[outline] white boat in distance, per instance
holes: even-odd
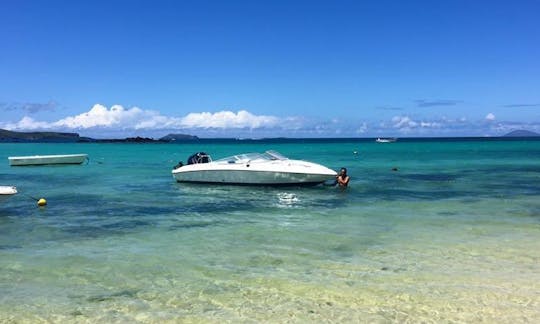
[[[236,155],[214,161],[203,151],[190,156],[186,165],[179,164],[172,171],[174,178],[179,182],[232,184],[243,185],[315,185],[336,178],[336,172],[324,166],[311,162],[290,159],[274,151],[268,151],[264,153],[251,153]]]
[[[80,164],[89,158],[87,154],[69,154],[67,155],[42,155],[26,156],[22,156],[8,157],[9,163],[12,166],[21,166],[38,165],[61,164]]]
[[[377,137],[376,142],[381,143],[390,143],[395,142],[398,140],[395,138],[378,138]]]
[[[15,196],[13,195],[17,194],[17,190],[16,187],[12,186],[0,186],[0,203],[6,200],[10,197]]]

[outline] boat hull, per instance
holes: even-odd
[[[179,182],[232,184],[241,185],[313,185],[335,179],[337,175],[335,171],[318,164],[311,162],[296,160],[254,161],[248,160],[243,162],[229,161],[219,161],[207,163],[195,164],[183,166],[172,171],[174,178]]]
[[[26,156],[8,157],[9,163],[12,166],[21,166],[40,165],[63,164],[82,164],[88,158],[88,154],[71,154],[67,155],[46,155]]]
[[[10,186],[0,186],[0,203],[17,194],[17,190],[16,187]]]
[[[316,185],[335,178],[335,175],[329,174],[312,174],[285,172],[263,171],[220,170],[204,170],[200,171],[190,171],[174,173],[174,177],[177,182],[202,183],[230,184],[239,185]]]

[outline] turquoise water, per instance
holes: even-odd
[[[402,141],[390,144],[344,140],[317,142],[233,142],[186,144],[0,144],[0,185],[16,185],[20,193],[0,205],[0,322],[138,322],[142,323],[175,322],[211,323],[234,322],[540,322],[540,141]],[[290,157],[318,162],[334,169],[346,166],[352,179],[347,191],[332,187],[286,188],[218,186],[177,184],[169,171],[177,162],[198,151],[208,152],[215,158],[274,149]],[[89,153],[90,162],[85,166],[8,167],[8,155]],[[49,205],[39,209],[32,198],[46,197]]]

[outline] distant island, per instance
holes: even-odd
[[[539,137],[540,135],[540,134],[531,131],[525,130],[515,130],[503,136],[506,137]]]
[[[46,143],[166,143],[188,141],[195,141],[200,139],[196,136],[184,134],[169,134],[159,139],[155,139],[146,137],[129,137],[121,139],[96,139],[88,137],[82,137],[76,133],[52,132],[19,132],[0,129],[0,142],[23,143],[35,142]]]
[[[78,142],[86,140],[91,140],[88,138],[81,137],[76,133],[50,132],[18,132],[0,129],[0,142]]]
[[[194,135],[182,134],[169,134],[158,139],[137,136],[135,137],[104,139],[96,139],[88,137],[82,137],[78,133],[58,132],[19,132],[0,129],[0,143],[99,143],[167,143],[202,142],[224,142],[228,143],[233,142],[258,142],[283,143],[292,141],[313,142],[325,142],[339,140],[358,140],[373,141],[373,138],[290,138],[282,137],[253,139],[237,138],[200,138]],[[539,138],[540,134],[531,131],[523,130],[516,130],[502,136],[496,137],[434,137],[431,139],[444,140],[468,139],[471,140],[486,140],[490,138],[491,140],[504,139],[510,140],[513,138],[517,139],[522,138]],[[400,138],[400,141],[415,141],[426,140],[426,138],[420,137]]]
[[[195,140],[199,140],[199,138],[197,136],[184,134],[169,134],[159,139],[162,141],[172,142],[177,141],[184,141]]]

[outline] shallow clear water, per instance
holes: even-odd
[[[540,322],[540,141],[423,141],[383,144],[361,141],[299,142],[275,143],[121,144],[0,144],[0,185],[17,185],[19,194],[0,205],[0,322],[321,322]],[[332,187],[286,188],[191,185],[174,183],[170,168],[196,151],[206,151],[215,158],[274,149],[290,157],[318,162],[336,170],[345,165],[353,179],[347,191]],[[90,164],[77,166],[8,167],[7,155],[89,153]],[[39,209],[31,197],[48,199],[48,206]]]

